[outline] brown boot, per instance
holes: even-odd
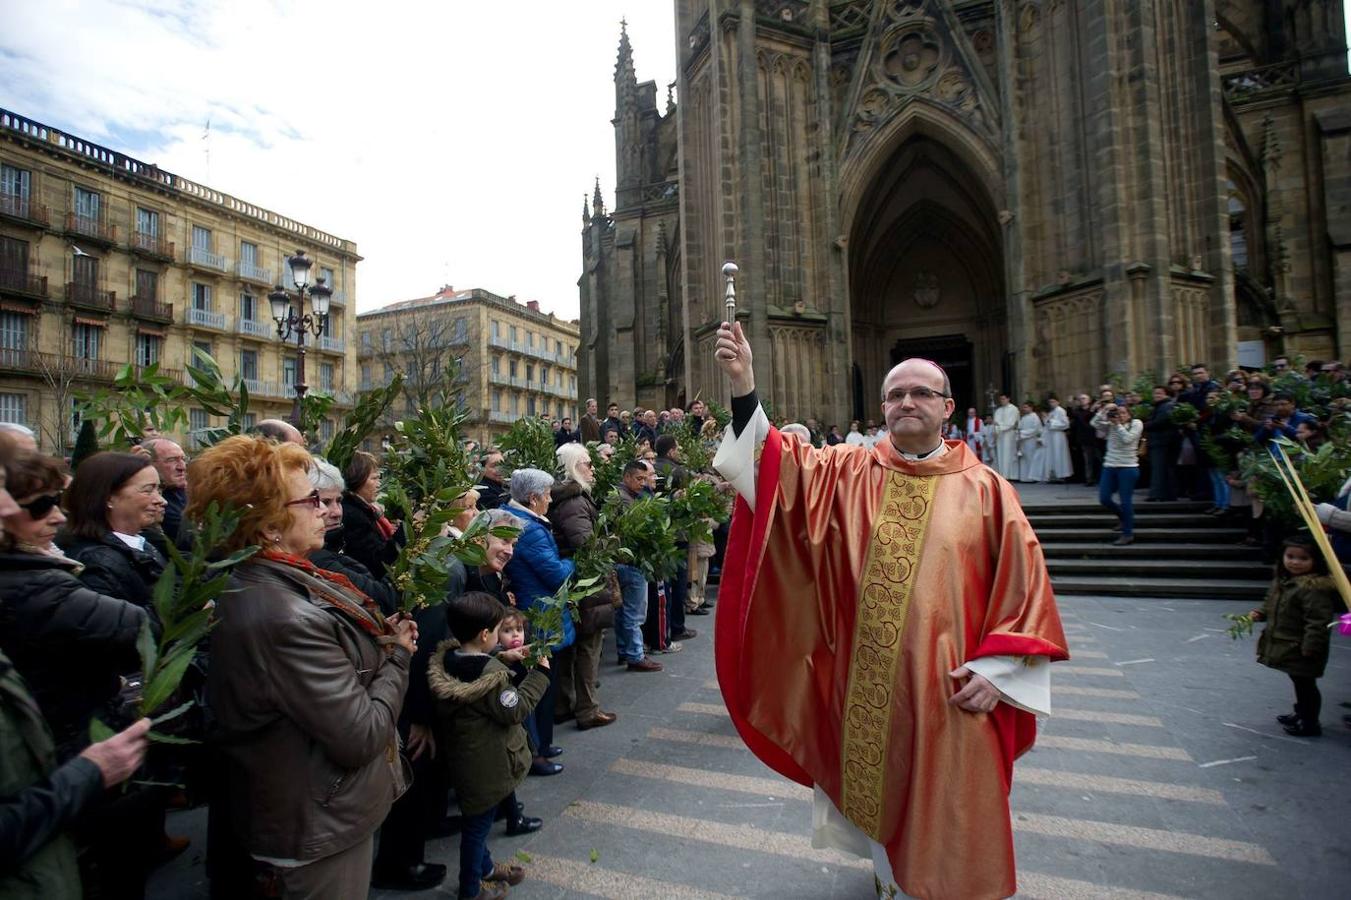
[[[522,866],[508,863],[495,863],[493,872],[483,878],[484,882],[504,883],[513,886],[520,884],[525,879],[525,871]]]
[[[480,890],[473,900],[502,900],[508,896],[510,889],[506,882],[491,882],[483,879],[480,884]],[[463,894],[456,894],[462,900],[467,900]]]
[[[597,711],[594,715],[584,720],[578,719],[577,724],[578,731],[582,731],[597,727],[602,727],[611,724],[617,720],[617,714],[601,711]]]

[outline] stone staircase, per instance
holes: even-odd
[[[1135,543],[1122,547],[1113,546],[1115,517],[1095,505],[1030,503],[1023,507],[1041,542],[1056,593],[1063,595],[1107,595],[1157,598],[1262,599],[1270,583],[1272,567],[1261,561],[1257,549],[1237,546],[1245,535],[1244,529],[1203,514],[1208,504],[1188,502],[1147,503],[1136,501]]]

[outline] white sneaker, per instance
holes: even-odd
[[[683,645],[679,642],[673,641],[664,649],[655,652],[668,653],[677,653],[683,651]]]

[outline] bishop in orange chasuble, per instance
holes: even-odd
[[[1069,658],[1040,546],[1010,485],[977,458],[963,442],[934,438],[934,449],[921,455],[903,454],[886,437],[871,448],[843,445],[818,449],[771,428],[759,406],[738,433],[730,426],[714,464],[739,492],[719,593],[715,642],[718,679],[733,721],[748,746],[766,765],[816,791],[815,843],[873,857],[881,897],[1006,898],[1017,891],[1008,799],[1014,760],[1035,741],[1035,714],[1049,714],[1049,662]],[[954,671],[985,677],[999,692],[988,711],[968,712],[949,702],[961,685]],[[903,391],[901,404],[916,402]]]

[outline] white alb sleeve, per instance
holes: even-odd
[[[762,408],[758,404],[751,420],[738,436],[734,433],[730,423],[725,430],[723,440],[713,460],[713,466],[735,489],[745,500],[753,511],[755,507],[755,489],[758,472],[758,453],[769,433],[770,424]]]
[[[1051,716],[1050,662],[1048,657],[1037,655],[1023,656],[993,656],[976,659],[964,664],[968,670],[989,680],[1003,696],[1004,702],[1038,716]]]

